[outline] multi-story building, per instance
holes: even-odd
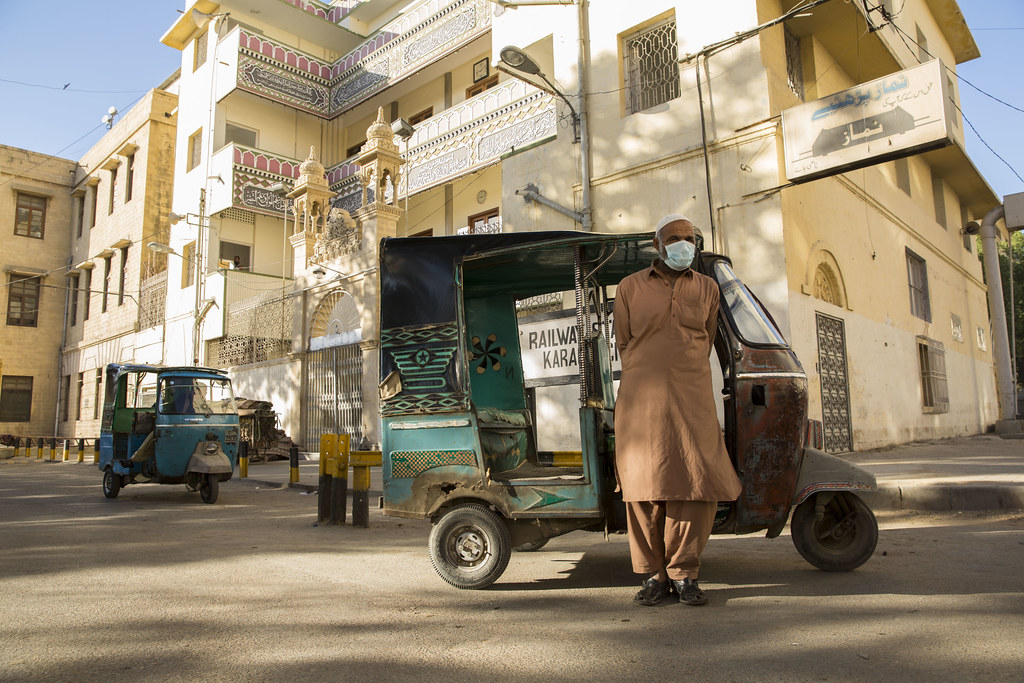
[[[827,450],[840,451],[983,431],[996,414],[983,279],[975,248],[960,227],[1000,203],[964,153],[955,66],[979,54],[956,3],[913,0],[867,4],[832,1],[731,0],[700,7],[674,1],[521,3],[480,0],[247,2],[196,0],[162,39],[183,52],[173,210],[190,217],[171,231],[170,283],[184,285],[168,308],[166,361],[231,366],[240,392],[275,402],[288,432],[312,449],[323,431],[345,431],[376,438],[374,253],[378,237],[550,229],[648,231],[663,214],[684,212],[702,228],[708,247],[727,254],[791,340],[810,377],[811,416],[824,421]],[[931,81],[946,130],[943,139],[868,153],[827,173],[796,170],[784,151],[794,137],[781,120],[800,105],[837,94],[860,105],[855,88],[894,75],[871,93],[906,87],[913,67],[935,58]],[[865,118],[836,147],[865,143],[882,125]],[[551,388],[541,406],[572,399]],[[812,105],[815,121],[841,105]],[[555,429],[541,436],[557,441],[565,435]]]
[[[65,307],[69,292],[65,274],[68,262],[67,247],[72,219],[72,204],[70,196],[76,166],[75,161],[0,145],[0,266],[3,272],[0,293],[5,313],[0,334],[0,433],[23,437],[52,437],[55,433],[56,421],[65,417],[69,409],[67,384],[58,383],[59,353]]]
[[[71,257],[66,280],[70,287],[61,358],[61,380],[68,389],[67,410],[61,410],[59,435],[91,438],[99,435],[103,400],[103,369],[107,363],[163,363],[164,316],[167,287],[166,255],[146,247],[151,242],[166,243],[173,187],[174,145],[177,101],[173,76],[158,88],[149,91],[140,101],[114,123],[108,132],[79,161],[71,189],[72,215],[60,252]]]

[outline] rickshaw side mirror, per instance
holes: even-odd
[[[393,370],[379,383],[379,396],[381,401],[385,401],[401,393],[402,389],[400,374]]]

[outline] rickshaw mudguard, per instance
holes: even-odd
[[[233,469],[232,463],[225,453],[219,450],[215,453],[209,454],[198,452],[201,448],[205,447],[206,442],[201,442],[197,447],[197,452],[193,453],[186,467],[186,473],[215,474],[220,474],[231,473]]]
[[[877,489],[876,478],[872,473],[859,466],[813,448],[805,448],[792,506],[799,505],[812,495],[821,491],[873,491]]]

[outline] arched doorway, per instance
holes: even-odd
[[[352,295],[340,288],[326,294],[314,310],[309,329],[309,346],[306,356],[306,377],[304,435],[305,448],[313,450],[318,449],[321,435],[327,433],[351,434],[354,442],[362,438],[362,379],[363,371],[361,342],[361,312]]]

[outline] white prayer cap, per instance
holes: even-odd
[[[679,214],[668,214],[661,219],[657,224],[655,232],[658,234],[662,228],[671,223],[677,221],[684,221],[691,222],[686,216]]]

